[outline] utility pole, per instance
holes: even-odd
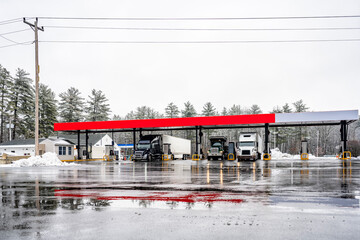
[[[43,31],[44,31],[44,27],[38,27],[38,18],[36,18],[34,24],[27,22],[25,18],[23,18],[23,22],[28,25],[34,30],[35,34],[35,42],[34,40],[35,46],[35,75],[36,73],[35,82],[35,155],[38,156],[39,154],[39,70],[38,49],[38,30]]]

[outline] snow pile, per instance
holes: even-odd
[[[3,154],[5,154],[9,156],[19,156],[17,154],[10,152],[3,152]]]
[[[276,149],[271,149],[271,158],[274,159],[292,158],[294,158],[294,156],[287,153],[283,153],[278,149],[280,148],[274,148]]]
[[[59,166],[68,165],[68,164],[63,162],[59,159],[55,153],[47,152],[49,153],[46,153],[41,156],[31,156],[30,158],[26,159],[21,159],[13,162],[11,165],[15,167],[21,167],[40,166]]]

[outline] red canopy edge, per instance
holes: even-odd
[[[81,122],[59,123],[54,123],[54,131],[62,131],[85,130],[115,129],[149,128],[174,127],[208,126],[234,125],[251,124],[256,124],[275,123],[275,114],[258,114],[254,115],[242,115],[220,116],[199,117],[181,118],[148,119],[132,120],[101,121],[91,122]]]

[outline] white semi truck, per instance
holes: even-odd
[[[167,155],[166,158],[177,159],[185,159],[191,155],[191,141],[186,139],[171,136],[167,135],[163,135],[159,134],[160,135],[148,135],[142,136],[136,146],[132,159],[135,161],[150,161],[161,160],[163,157],[163,155]]]
[[[263,142],[260,134],[255,132],[251,132],[247,133],[241,133],[239,139],[239,141],[237,145],[238,153],[238,159],[241,160],[241,159],[254,160],[261,159],[261,157],[263,150]]]

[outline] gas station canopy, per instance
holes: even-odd
[[[54,131],[87,131],[91,132],[126,131],[133,131],[134,129],[149,130],[186,129],[195,129],[200,126],[205,129],[230,128],[243,128],[264,127],[264,124],[269,124],[269,127],[294,126],[336,125],[338,125],[342,122],[350,123],[359,119],[358,110],[345,110],[341,111],[304,112],[298,113],[275,113],[267,114],[245,115],[216,116],[202,117],[176,118],[149,119],[131,120],[102,121],[90,122],[81,122],[59,123],[54,123]]]

